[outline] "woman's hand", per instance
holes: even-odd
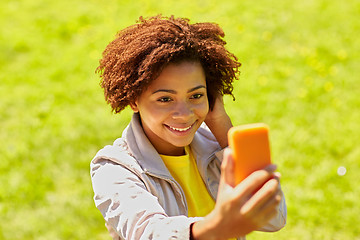
[[[279,174],[275,173],[276,165],[270,165],[263,169],[253,173],[235,187],[232,186],[234,181],[233,168],[233,162],[230,149],[226,149],[224,153],[224,159],[221,167],[222,171],[217,201],[214,210],[201,221],[197,222],[193,225],[192,232],[195,239],[227,239],[229,238],[243,236],[266,225],[277,213],[279,204],[282,196],[279,186]]]
[[[230,119],[227,113],[226,113],[223,101],[223,97],[222,95],[218,95],[216,99],[215,104],[213,110],[208,113],[206,117],[205,122],[206,124],[214,135],[217,140],[222,148],[224,148],[229,145],[228,144],[227,134],[228,130],[232,127],[232,124]]]
[[[209,110],[209,113],[208,113],[206,118],[205,121],[206,124],[214,122],[217,122],[222,120],[228,116],[225,109],[223,100],[223,96],[219,94],[216,99],[215,102],[214,106],[212,110]]]

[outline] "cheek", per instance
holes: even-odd
[[[146,109],[146,113],[148,118],[151,118],[154,122],[158,122],[162,120],[167,117],[168,117],[170,110],[166,108],[164,108],[157,106],[154,104],[149,104],[147,108]]]

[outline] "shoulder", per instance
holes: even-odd
[[[124,138],[119,138],[114,141],[113,145],[108,145],[99,150],[91,162],[91,171],[92,173],[100,167],[104,165],[104,164],[119,165],[124,168],[140,175],[143,171],[139,164],[135,158],[129,150],[128,144]]]

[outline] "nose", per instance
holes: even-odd
[[[183,119],[185,120],[194,115],[193,108],[190,103],[184,102],[178,102],[175,107],[172,115],[173,119]]]

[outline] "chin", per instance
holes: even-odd
[[[175,147],[185,147],[191,144],[191,143],[193,139],[192,137],[191,140],[181,142],[177,142],[173,144]]]

